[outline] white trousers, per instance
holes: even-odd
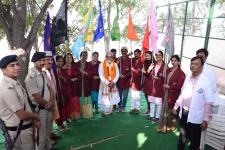
[[[135,109],[140,110],[140,107],[141,103],[140,105],[141,97],[141,91],[138,91],[131,89],[130,88],[131,92],[131,110]]]
[[[159,119],[160,117],[160,116],[162,105],[157,105],[156,103],[150,102],[150,117]]]

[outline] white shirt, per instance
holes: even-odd
[[[98,70],[99,74],[99,76],[101,80],[104,84],[104,85],[108,85],[110,82],[104,77],[103,64],[102,62],[99,66]],[[118,81],[119,77],[119,70],[117,64],[115,64],[116,66],[116,76],[114,80],[111,82],[116,83]]]
[[[200,124],[203,122],[205,113],[205,104],[214,102],[214,95],[212,82],[210,80],[204,73],[201,73],[199,78],[192,91],[191,103],[190,105],[188,117],[187,122],[193,123],[196,124]],[[182,88],[181,94],[178,99],[176,103],[180,106],[180,112],[179,116],[181,117],[183,105],[183,101],[186,93],[185,92],[188,87],[192,74],[191,72],[186,78],[184,84]]]
[[[216,85],[216,81],[214,73],[211,68],[210,68],[208,64],[205,63],[203,68],[203,72],[209,79],[212,83],[213,87],[214,93],[216,93],[216,89],[217,89]]]

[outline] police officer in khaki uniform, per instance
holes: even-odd
[[[27,89],[33,103],[37,106],[36,110],[39,114],[41,124],[39,142],[38,149],[41,150],[47,150],[51,149],[50,138],[50,129],[52,117],[51,112],[54,102],[52,98],[52,90],[47,79],[46,73],[42,72],[42,68],[44,67],[45,63],[45,53],[43,52],[35,52],[31,60],[34,64],[34,67],[30,69],[26,78],[25,81]]]
[[[4,75],[3,78],[0,83],[0,117],[4,122],[7,130],[10,136],[10,139],[13,141],[17,134],[19,135],[16,141],[15,140],[14,149],[17,150],[31,150],[35,148],[34,146],[33,129],[33,121],[36,121],[36,125],[38,125],[39,120],[39,116],[36,114],[32,113],[30,106],[28,102],[28,98],[26,94],[26,92],[23,88],[21,84],[18,80],[18,78],[20,75],[20,67],[18,63],[17,56],[15,55],[10,55],[1,59],[0,63],[0,67]],[[20,131],[19,133],[17,129],[20,123]]]

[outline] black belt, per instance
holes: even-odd
[[[42,110],[46,108],[43,106],[38,106],[39,110]]]
[[[21,127],[21,130],[24,130],[32,127],[34,125],[31,123],[24,125]],[[6,127],[7,130],[12,131],[17,131],[17,126],[13,126],[15,127]]]
[[[184,115],[188,115],[189,113],[189,111],[188,111],[183,108],[182,107],[182,112]]]

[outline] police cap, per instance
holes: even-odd
[[[15,55],[10,55],[3,57],[0,61],[0,68],[6,68],[7,65],[12,62],[17,61],[18,61],[17,56]]]
[[[45,58],[45,56],[46,56],[44,52],[35,52],[33,56],[32,57],[31,61],[34,62],[35,62],[43,58]]]

